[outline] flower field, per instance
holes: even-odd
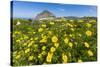
[[[20,19],[18,20],[22,23],[18,25],[16,25],[17,21],[15,20],[13,20],[12,31],[11,30],[12,36],[12,45],[11,43],[12,48],[11,55],[12,59],[12,63],[14,66],[31,65],[51,64],[71,63],[84,62],[92,61],[96,61],[97,59],[97,21],[93,19],[83,20],[82,19],[78,20],[66,20],[62,19],[58,21],[56,20],[41,20],[37,22],[32,23],[27,20],[24,20]]]

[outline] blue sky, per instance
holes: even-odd
[[[97,7],[95,6],[84,5],[80,5],[66,4],[61,4],[49,3],[35,2],[31,2],[17,1],[13,1],[13,17],[22,18],[35,18],[35,16],[44,10],[48,10],[58,17],[65,16],[76,16],[80,17],[85,16],[97,16]]]

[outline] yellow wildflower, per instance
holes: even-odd
[[[54,52],[56,49],[53,47],[51,47],[50,50],[52,52]]]
[[[70,20],[70,22],[74,22],[74,20]]]
[[[75,31],[74,28],[71,28],[71,31]]]
[[[44,38],[40,40],[40,43],[46,43],[47,41],[48,40]]]
[[[53,36],[51,40],[53,41],[51,42],[57,42],[58,40],[59,39],[55,36]]]
[[[40,26],[45,27],[46,27],[46,24],[43,24]]]
[[[42,32],[43,30],[43,28],[39,28],[38,31],[38,32]]]
[[[27,44],[28,43],[24,43],[23,46],[26,46]]]
[[[90,50],[88,50],[88,54],[89,56],[93,56],[93,52]]]
[[[35,58],[33,56],[29,56],[28,60],[31,61]]]
[[[59,45],[59,43],[54,43],[54,45],[57,49]]]
[[[46,48],[46,46],[44,46],[43,45],[42,50],[45,50]]]
[[[50,22],[51,26],[52,25],[56,24],[54,22]]]
[[[28,48],[25,50],[25,54],[26,53],[30,52],[30,48]]]
[[[26,35],[24,35],[24,39],[28,39],[29,37]]]
[[[35,37],[34,40],[38,40],[38,37]]]
[[[89,44],[86,42],[84,43],[85,47],[89,48]]]
[[[36,32],[33,32],[34,35]]]
[[[32,46],[33,42],[33,41],[29,43],[28,46],[28,47]]]
[[[67,44],[69,41],[70,40],[66,37],[64,40],[65,43]]]
[[[82,20],[78,20],[78,22],[85,22]]]
[[[70,46],[72,49],[73,43],[69,42],[68,46],[69,44],[69,48]]]
[[[39,53],[38,58],[42,58],[42,54],[40,54]]]
[[[67,63],[68,62],[68,58],[67,55],[62,54],[62,57],[63,63]]]
[[[51,62],[52,61],[52,57],[53,53],[49,53],[48,51],[48,54],[46,58],[47,63],[48,62]]]
[[[69,51],[68,55],[71,57],[71,53]]]
[[[20,39],[19,39],[15,41],[18,42],[16,43],[20,42]]]
[[[87,32],[86,30],[86,35],[89,36],[93,35],[92,34],[92,32],[88,30]]]
[[[48,31],[48,35],[52,35],[52,31]]]
[[[42,53],[42,55],[46,55],[46,51],[42,51],[41,55]]]
[[[30,40],[33,40],[33,38],[30,38]]]
[[[87,23],[86,25],[89,29],[92,25],[90,23]]]
[[[18,59],[22,56],[20,55],[18,55],[14,58]]]
[[[78,63],[84,62],[80,59],[78,59]]]

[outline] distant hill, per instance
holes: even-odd
[[[48,19],[55,18],[55,15],[49,11],[48,10],[44,10],[44,11],[38,14],[35,19],[39,19],[37,20],[44,19]]]

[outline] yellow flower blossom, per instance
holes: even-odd
[[[18,59],[22,56],[20,55],[18,55],[14,58]]]
[[[48,35],[52,35],[52,31],[48,31]]]
[[[55,36],[53,36],[51,40],[53,41],[51,42],[57,42],[58,40],[59,39]]]
[[[87,23],[86,25],[89,29],[92,25],[90,23]]]
[[[78,63],[84,62],[80,59],[78,59]]]
[[[35,58],[33,56],[29,56],[28,60],[31,61]]]
[[[68,46],[69,44],[69,48],[70,46],[72,49],[73,43],[69,42]]]
[[[33,40],[33,38],[30,38],[30,40]]]
[[[19,39],[15,41],[18,42],[16,43],[20,42],[20,39]]]
[[[68,62],[68,58],[66,54],[65,56],[62,52],[62,57],[63,63],[67,63]]]
[[[46,51],[42,51],[41,55],[42,53],[42,55],[46,55]]]
[[[28,39],[29,37],[26,35],[24,35],[24,39]]]
[[[89,56],[93,56],[93,52],[90,50],[88,50],[88,54]]]
[[[78,22],[85,22],[82,20],[78,20]]]
[[[52,57],[53,53],[49,53],[48,51],[48,54],[46,58],[47,63],[48,62],[51,62],[52,61]]]
[[[88,31],[85,32],[87,36],[91,36],[92,34],[92,32],[88,30]]]
[[[33,32],[34,35],[36,32]]]
[[[38,31],[38,32],[42,32],[43,30],[43,28],[39,28]]]
[[[75,29],[73,28],[71,28],[71,31],[75,31]]]
[[[24,43],[23,46],[26,46],[27,44],[28,43]]]
[[[70,20],[70,22],[74,22],[74,20]]]
[[[32,46],[32,45],[34,42],[35,41],[31,41],[28,45],[28,47]]]
[[[40,40],[40,43],[46,43],[47,41],[48,40],[44,38]]]
[[[89,44],[86,42],[84,43],[85,47],[89,48]]]
[[[43,24],[40,26],[45,27],[46,27],[46,24]]]
[[[54,45],[57,49],[59,45],[59,43],[54,43]]]
[[[25,54],[26,53],[30,52],[30,48],[28,48],[25,50]]]
[[[70,40],[66,37],[64,40],[65,43],[67,44],[69,41]]]
[[[38,37],[35,37],[34,40],[38,40]]]
[[[56,24],[54,22],[50,22],[51,26],[52,25]]]
[[[42,50],[45,50],[46,48],[46,46],[42,46]]]
[[[55,52],[56,49],[53,47],[51,47],[50,50],[51,52]]]

